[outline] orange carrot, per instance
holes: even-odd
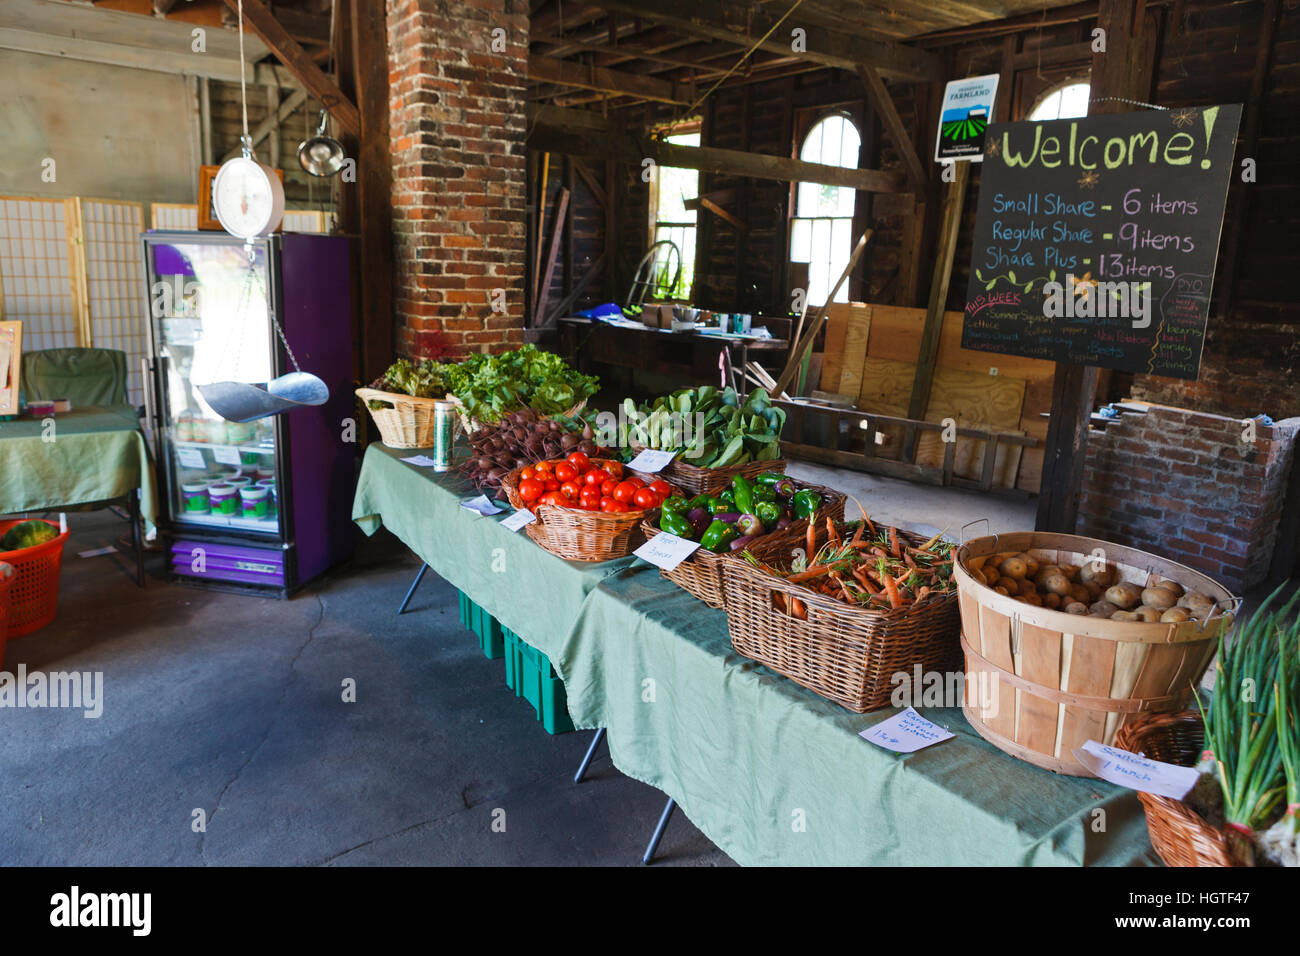
[[[931,593],[931,589],[927,586],[922,586],[918,592],[914,603],[919,604]]]
[[[839,540],[840,540],[831,517],[827,516],[825,520],[828,534],[828,541],[833,547],[839,544]]]
[[[797,598],[790,596],[790,608],[792,616],[805,621],[807,617],[805,605]]]
[[[863,532],[865,528],[865,523],[859,523],[853,537],[850,542],[850,547],[856,548],[859,544],[861,540]]]
[[[810,564],[813,560],[816,551],[815,542],[815,511],[813,516],[809,521],[806,533],[806,543],[807,559]]]
[[[897,608],[901,607],[903,603],[895,580],[886,572],[881,572],[881,579],[892,608]]]
[[[889,530],[889,539],[890,549],[894,557],[899,557],[900,555],[899,543],[897,535],[897,530],[895,527],[891,526]]]
[[[787,577],[786,580],[791,583],[799,583],[821,577],[831,573],[835,570],[834,565],[818,565],[801,572]]]

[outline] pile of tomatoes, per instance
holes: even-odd
[[[601,460],[594,462],[583,452],[575,452],[562,460],[545,460],[523,468],[519,473],[517,491],[526,505],[545,504],[581,510],[620,514],[641,511],[660,507],[665,499],[676,493],[676,489],[661,479],[648,483],[633,475],[625,475],[623,464],[615,461]]]

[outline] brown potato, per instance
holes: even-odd
[[[1206,613],[1214,607],[1215,601],[1208,596],[1196,591],[1188,591],[1176,602],[1176,606],[1191,610],[1195,616]]]
[[[1160,617],[1160,622],[1175,623],[1184,622],[1190,620],[1192,616],[1190,611],[1186,608],[1177,606],[1168,609],[1163,612]]]
[[[1162,579],[1156,586],[1170,591],[1178,597],[1184,596],[1185,590],[1182,585],[1171,579]]]
[[[1090,604],[1094,597],[1089,589],[1082,585],[1076,584],[1071,587],[1070,596],[1075,603]]]
[[[1141,598],[1141,591],[1133,584],[1124,583],[1111,586],[1105,593],[1105,600],[1124,610],[1129,610],[1138,604]]]
[[[1033,577],[1036,584],[1043,586],[1047,578],[1055,574],[1061,574],[1061,569],[1055,565],[1043,565]]]
[[[995,586],[1001,576],[998,571],[995,565],[987,565],[983,568],[982,573],[988,586]]]
[[[1086,581],[1083,585],[1088,592],[1092,601],[1099,600],[1104,593],[1105,589],[1098,581]]]
[[[1172,606],[1176,603],[1179,596],[1172,591],[1160,586],[1145,588],[1140,595],[1143,605],[1162,611]]]
[[[1062,601],[1061,595],[1049,591],[1042,595],[1042,606],[1052,609],[1061,609]]]
[[[1059,573],[1051,575],[1042,583],[1046,590],[1057,595],[1063,595],[1071,593],[1072,589],[1071,582],[1063,574]]]
[[[967,560],[965,566],[967,570],[973,573],[979,573],[982,577],[982,569],[986,561],[986,557],[973,557]]]
[[[1120,608],[1106,600],[1099,600],[1091,605],[1089,608],[1090,615],[1109,618]]]
[[[1035,592],[1029,592],[1027,593],[1022,593],[1018,598],[1021,602],[1035,606],[1042,606],[1043,602],[1041,597]]]
[[[1003,561],[999,566],[1002,576],[1017,580],[1021,580],[1025,578],[1028,572],[1028,567],[1024,560],[1017,557],[1013,556]]]
[[[1020,582],[1014,579],[1005,576],[998,579],[996,586],[1003,588],[1008,594],[1015,595],[1020,593]]]
[[[1076,601],[1066,604],[1064,609],[1066,614],[1081,616],[1085,616],[1089,614],[1088,606],[1086,604]]]
[[[1146,605],[1142,605],[1133,612],[1138,620],[1150,623],[1159,621],[1163,609],[1159,609]]]
[[[993,587],[993,590],[1000,594],[1009,596],[1007,589],[999,585]]]
[[[1069,564],[1060,564],[1060,571],[1073,581],[1077,578],[1080,570],[1080,566]]]
[[[1095,562],[1088,561],[1081,567],[1078,577],[1080,582],[1085,584],[1094,583],[1104,588],[1111,586],[1118,581],[1118,572],[1112,565],[1098,566]]]
[[[1131,622],[1139,619],[1134,611],[1120,610],[1111,615],[1110,620],[1115,621],[1127,621]]]
[[[1026,563],[1027,577],[1032,577],[1037,574],[1041,566],[1040,562],[1030,554],[1022,552],[1014,556]]]

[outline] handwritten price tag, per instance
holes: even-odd
[[[1195,768],[1184,767],[1153,760],[1122,750],[1104,745],[1094,740],[1088,740],[1081,748],[1072,751],[1076,758],[1089,770],[1100,778],[1121,786],[1174,799],[1181,799],[1194,787],[1199,775]]]
[[[488,499],[486,495],[481,495],[476,498],[461,502],[461,507],[465,508],[482,516],[494,515],[500,513],[503,509],[497,507]]]
[[[638,557],[666,571],[673,570],[700,547],[699,543],[663,531],[632,552]]]
[[[639,453],[627,466],[631,470],[647,473],[657,473],[674,460],[675,452],[669,451],[646,449]]]
[[[178,460],[183,467],[201,469],[206,467],[204,456],[200,450],[192,447],[183,447],[177,449]]]
[[[521,508],[500,522],[501,526],[512,532],[517,532],[526,525],[536,520],[536,515],[528,509]]]
[[[953,737],[955,735],[921,716],[911,707],[907,707],[904,711],[858,734],[864,739],[885,749],[900,753],[911,753]]]
[[[218,445],[212,448],[214,459],[220,463],[238,466],[241,464],[238,450],[235,447]]]

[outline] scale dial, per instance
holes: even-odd
[[[272,168],[247,157],[236,157],[223,164],[213,180],[212,199],[217,218],[225,230],[232,235],[245,239],[264,237],[273,233],[283,217],[285,201],[283,187],[278,176]]]

